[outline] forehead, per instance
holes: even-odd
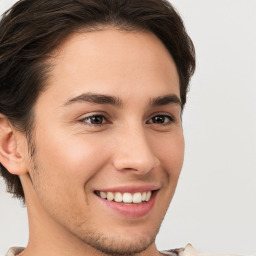
[[[152,94],[158,93],[159,95],[170,93],[176,93],[179,97],[179,79],[175,64],[170,54],[163,44],[154,34],[147,32],[130,32],[111,29],[89,32],[72,34],[56,51],[53,63],[51,75],[48,84],[49,86],[47,91],[51,91],[52,99],[63,97],[74,97],[80,93],[88,92],[110,94],[117,94],[117,96],[128,95],[138,93],[139,88],[141,92],[146,88],[150,90]]]

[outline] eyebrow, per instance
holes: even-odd
[[[161,106],[171,104],[177,104],[181,106],[179,107],[182,107],[182,103],[180,99],[177,95],[173,94],[169,94],[167,95],[162,96],[152,99],[151,102],[151,106],[155,107],[156,106]]]
[[[120,98],[108,95],[92,93],[84,93],[76,97],[70,99],[63,105],[65,106],[72,105],[70,104],[81,102],[87,102],[104,105],[107,104],[119,107],[122,107],[122,102]],[[182,107],[182,103],[180,99],[177,95],[173,94],[169,94],[167,95],[161,96],[150,100],[150,105],[153,107],[166,105],[171,104],[177,104]]]
[[[119,98],[107,95],[90,93],[84,93],[76,97],[70,99],[63,105],[65,106],[73,104],[71,103],[82,102],[88,102],[98,104],[107,104],[116,106],[121,107],[122,105],[121,101]]]

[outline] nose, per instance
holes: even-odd
[[[132,129],[132,128],[121,132],[116,140],[115,146],[115,152],[113,156],[113,164],[116,170],[123,171],[132,171],[136,173],[142,175],[147,173],[158,166],[160,162],[153,150],[152,146],[143,129],[143,128]]]

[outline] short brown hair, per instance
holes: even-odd
[[[55,49],[71,34],[83,28],[94,29],[107,25],[126,30],[140,30],[152,32],[162,41],[174,59],[179,74],[180,84],[180,91],[182,108],[186,102],[186,96],[190,79],[195,69],[195,53],[193,44],[185,29],[181,17],[167,0],[20,0],[9,10],[3,14],[0,24],[0,113],[4,114],[17,128],[25,133],[29,141],[33,123],[33,107],[40,93],[46,84],[47,73],[50,68],[46,61],[50,53]],[[24,193],[18,176],[10,174],[0,163],[0,173],[6,181],[8,191],[16,197],[24,199]]]

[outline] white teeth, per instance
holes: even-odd
[[[133,201],[133,197],[131,193],[124,193],[123,196],[123,202],[126,203],[132,203]]]
[[[150,191],[146,192],[141,192],[143,193],[138,192],[131,194],[133,193],[130,193],[126,192],[122,194],[121,192],[97,192],[97,196],[98,194],[101,198],[106,199],[109,201],[114,201],[119,203],[123,202],[124,203],[130,204],[131,203],[138,204],[140,203],[149,201],[152,195],[152,192]]]
[[[146,201],[146,197],[147,193],[145,192],[143,192],[142,195],[142,201]]]
[[[104,199],[108,197],[107,196],[105,192],[100,192],[100,197]]]
[[[152,194],[150,190],[148,193],[147,191],[146,200],[147,201],[149,201],[151,197],[151,193]]]
[[[120,192],[116,192],[118,193],[115,193],[115,196],[114,201],[118,202],[122,202],[123,201],[123,197],[121,193]]]
[[[107,192],[107,199],[108,201],[112,201],[114,198],[114,193],[110,192]]]
[[[141,193],[136,193],[134,194],[133,195],[133,203],[141,203],[142,201],[142,197]]]

